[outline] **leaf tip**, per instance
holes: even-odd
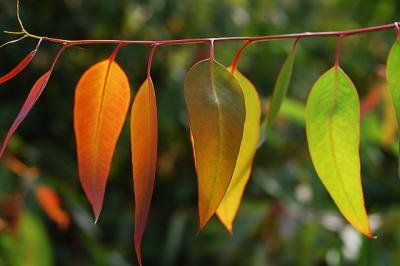
[[[100,216],[101,211],[101,207],[97,207],[96,205],[93,205],[94,217],[94,224],[97,224],[98,221]]]
[[[137,259],[139,266],[140,266],[144,265],[142,263],[141,250],[140,241],[138,244],[136,241],[135,246],[135,250],[137,258]]]
[[[226,229],[228,232],[230,236],[233,236],[233,229],[232,224],[224,224]]]
[[[204,228],[205,226],[205,224],[200,224],[197,230],[196,235],[198,236]]]
[[[365,236],[371,239],[376,239],[379,237],[376,235],[372,234],[370,230],[369,230],[365,232],[362,232]]]
[[[228,232],[231,237],[233,234],[233,226],[232,221],[231,221],[227,219],[222,215],[220,214],[222,213],[217,212],[217,215],[220,221]]]
[[[372,234],[369,223],[368,224],[367,222],[366,227],[363,228],[357,227],[353,224],[352,224],[355,229],[359,232],[366,236],[367,237],[371,239],[377,239],[377,236],[373,234]]]

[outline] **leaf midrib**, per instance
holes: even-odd
[[[220,103],[216,90],[214,78],[213,68],[214,60],[210,59],[210,78],[212,91],[214,96],[217,108],[217,119],[218,143],[217,162],[218,162],[214,177],[212,180],[213,185],[211,186],[212,188],[210,194],[213,195],[215,194],[215,190],[218,176],[219,171],[220,173],[221,159],[221,147],[220,142],[221,138],[220,121],[221,120],[220,115]],[[214,197],[209,197],[207,206],[205,214],[208,216],[208,213],[211,207],[211,199]],[[201,226],[203,226],[207,219],[205,216]],[[222,197],[221,200],[222,202]]]
[[[109,61],[107,68],[106,73],[103,84],[101,93],[99,110],[96,123],[95,139],[94,158],[94,162],[96,163],[92,168],[93,183],[92,184],[92,191],[95,192],[97,183],[97,159],[98,161],[99,140],[100,130],[102,126],[102,120],[104,105],[107,83],[108,83],[108,79],[111,67],[113,60],[109,59],[108,61]],[[97,193],[93,193],[93,194],[96,199],[96,205],[97,203],[98,198],[97,197]]]
[[[328,123],[329,141],[329,145],[331,150],[333,163],[335,169],[337,173],[339,182],[341,183],[341,187],[348,202],[354,214],[359,218],[358,214],[345,188],[345,183],[343,179],[342,175],[338,166],[336,155],[335,153],[334,142],[332,126],[332,122],[333,114],[335,108],[337,96],[337,87],[339,66],[335,66],[334,71],[334,92],[333,101],[329,115]]]

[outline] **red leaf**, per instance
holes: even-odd
[[[141,86],[136,96],[132,107],[131,118],[131,131],[132,159],[135,202],[135,229],[134,236],[136,252],[140,266],[142,265],[140,252],[143,233],[146,225],[153,192],[154,181],[156,169],[157,151],[157,114],[156,99],[153,85],[150,77]]]
[[[16,118],[8,132],[5,139],[0,151],[0,159],[3,155],[4,151],[13,135],[17,129],[18,127],[25,118],[32,108],[42,93],[49,79],[51,72],[52,71],[48,71],[39,78],[34,85],[31,90],[25,102]]]
[[[63,46],[53,61],[50,70],[41,76],[36,82],[32,88],[29,94],[15,120],[9,130],[7,134],[3,144],[0,151],[0,158],[2,157],[7,146],[10,140],[20,124],[25,118],[39,98],[47,84],[48,81],[56,63],[59,57],[66,48],[68,46]]]
[[[35,55],[38,50],[39,47],[42,40],[40,39],[37,45],[33,51],[32,51],[27,55],[25,57],[15,68],[8,73],[1,77],[0,78],[0,84],[5,83],[5,82],[19,74],[31,61]]]
[[[101,211],[103,203],[105,189],[116,144],[122,129],[130,103],[130,86],[127,76],[117,63],[111,57],[94,65],[86,71],[78,82],[75,93],[74,120],[80,181],[88,199],[92,206],[97,221]]]

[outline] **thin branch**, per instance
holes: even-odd
[[[102,44],[118,44],[122,45],[135,44],[141,44],[153,46],[186,44],[203,43],[211,42],[212,44],[215,42],[238,41],[246,41],[250,43],[255,42],[271,40],[288,39],[295,39],[317,37],[339,36],[343,37],[370,32],[387,30],[393,28],[397,30],[398,37],[400,38],[400,29],[399,22],[395,22],[390,24],[361,28],[343,31],[317,32],[309,32],[289,34],[245,37],[230,37],[208,38],[177,39],[167,40],[154,40],[150,41],[138,40],[69,40],[35,35],[28,32],[25,28],[20,17],[19,0],[17,0],[17,18],[22,31],[18,32],[6,32],[12,34],[25,34],[27,37],[39,39],[43,38],[43,41],[66,44],[70,46],[77,45]]]
[[[14,31],[3,31],[4,33],[8,34],[17,35],[21,35],[26,33],[23,31],[16,31],[18,32]]]
[[[27,37],[29,36],[25,35],[17,39],[13,40],[12,40],[1,45],[0,44],[0,48],[2,48],[6,46],[7,45],[14,43],[16,43],[26,38]]]
[[[115,44],[120,43],[124,45],[134,44],[153,45],[174,45],[183,44],[206,43],[212,40],[215,42],[238,41],[248,41],[255,42],[272,40],[289,39],[306,38],[338,36],[346,37],[348,36],[367,33],[369,32],[382,31],[391,29],[395,29],[399,26],[398,22],[394,22],[394,23],[350,30],[342,31],[316,32],[309,32],[289,34],[245,37],[230,37],[208,38],[179,39],[165,40],[151,40],[147,41],[143,40],[111,40],[113,39],[105,40],[71,40],[54,38],[43,36],[43,37],[27,33],[28,37],[40,39],[41,37],[45,41],[57,43],[69,44],[70,46],[75,45],[104,44]]]
[[[27,32],[24,27],[21,19],[20,16],[19,0],[17,0],[16,3],[16,13],[18,21],[22,31],[25,33]]]

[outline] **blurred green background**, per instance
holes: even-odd
[[[159,129],[158,169],[152,206],[142,245],[144,265],[247,265],[252,266],[275,265],[400,265],[400,182],[397,176],[396,125],[385,85],[384,66],[388,52],[395,39],[395,30],[345,37],[341,53],[341,65],[354,81],[364,102],[365,114],[361,121],[361,154],[364,191],[374,233],[378,235],[378,240],[370,240],[355,232],[344,220],[320,182],[313,168],[307,148],[304,124],[304,103],[313,82],[326,70],[333,65],[336,42],[335,38],[302,39],[297,50],[293,79],[288,98],[270,135],[257,152],[252,176],[234,226],[234,235],[230,236],[216,218],[197,236],[197,188],[182,90],[185,72],[195,62],[207,56],[207,45],[168,46],[157,49],[152,71],[158,101]],[[103,211],[97,225],[93,225],[93,216],[78,179],[72,116],[74,88],[81,74],[91,65],[109,56],[114,45],[94,45],[70,48],[62,56],[42,97],[18,130],[7,151],[7,159],[0,161],[0,265],[136,265],[133,243],[133,196],[128,125],[124,128],[115,155],[106,193]],[[152,0],[148,1],[108,0],[87,1],[79,0],[21,0],[21,14],[27,29],[34,34],[70,39],[135,39],[139,40],[258,35],[315,31],[341,30],[390,23],[399,20],[400,2],[396,0],[337,1],[333,0],[283,0],[279,1],[263,0]],[[253,43],[244,51],[238,68],[252,80],[266,102],[270,96],[277,73],[291,46],[292,40]],[[46,71],[59,46],[51,43],[44,43],[34,60],[19,76],[0,87],[0,137],[2,141],[34,81]],[[135,45],[122,48],[116,59],[128,74],[134,93],[144,80],[149,47]],[[39,184],[50,186],[59,194],[61,205],[72,219],[68,228],[61,230],[44,212],[36,200],[35,189]],[[25,40],[0,49],[0,75],[7,73],[35,46],[35,40]],[[0,0],[0,30],[18,30],[14,0]],[[217,43],[216,59],[229,66],[241,42]],[[16,171],[16,159],[31,167],[38,167],[40,175],[31,169]],[[11,40],[14,36],[1,34],[1,43]]]

